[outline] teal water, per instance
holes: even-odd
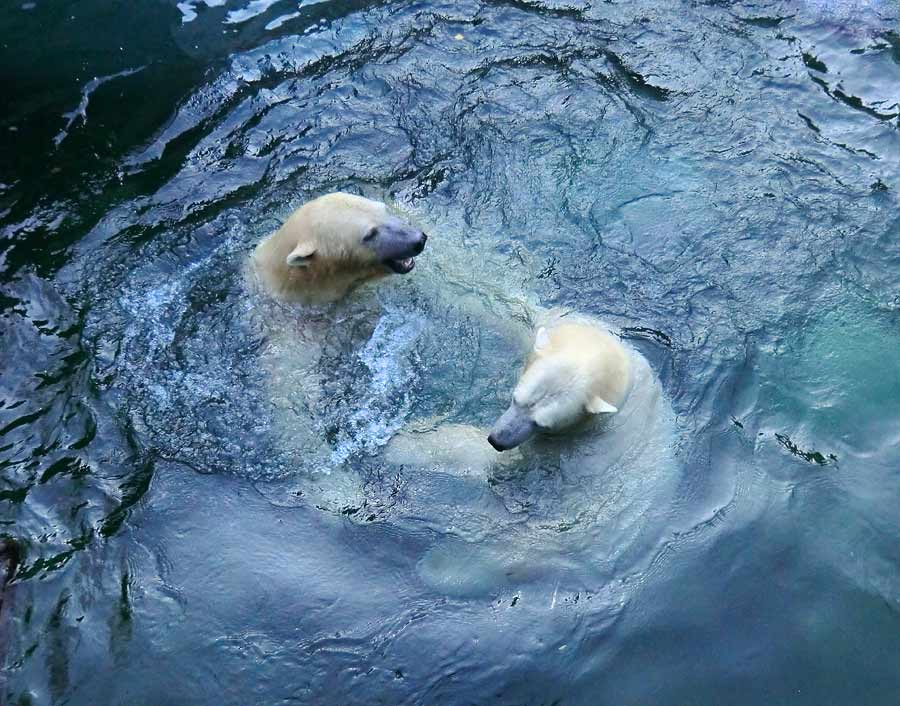
[[[895,704],[900,690],[900,428],[898,163],[900,159],[900,5],[887,1],[716,3],[213,1],[120,4],[35,1],[8,5],[2,15],[3,148],[0,163],[0,532],[20,554],[0,609],[3,703],[18,704]],[[664,432],[588,455],[583,437],[545,442],[487,478],[394,463],[384,453],[389,441],[420,419],[486,425],[504,409],[526,350],[526,300],[575,308],[619,326],[655,370],[671,415]],[[302,311],[254,299],[243,284],[242,262],[255,243],[307,198],[337,188],[388,200],[431,235],[413,274],[383,282],[330,311]],[[296,340],[323,342],[314,362],[298,359]],[[323,392],[314,402],[300,392],[311,378]]]

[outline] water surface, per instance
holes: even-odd
[[[3,606],[4,698],[9,704],[438,703],[552,704],[895,704],[900,683],[900,494],[898,168],[900,9],[894,2],[316,2],[201,0],[141,6],[39,1],[7,7],[3,14],[4,157],[0,167],[0,357],[0,521],[23,555]],[[595,473],[583,456],[553,440],[489,479],[389,463],[384,445],[418,419],[485,425],[505,407],[528,339],[526,302],[579,309],[614,324],[652,364],[671,412],[669,440]],[[302,312],[250,297],[241,274],[246,253],[305,199],[338,188],[386,200],[433,235],[416,271],[354,296],[338,310]],[[315,361],[297,360],[296,336],[326,342]],[[311,378],[323,391],[316,405],[300,392]]]

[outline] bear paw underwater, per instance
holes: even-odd
[[[427,238],[425,233],[390,213],[385,204],[352,194],[337,192],[316,198],[297,209],[280,228],[257,246],[251,258],[253,269],[266,290],[280,299],[311,302],[329,302],[340,298],[356,285],[393,273],[406,274],[413,269],[416,256],[423,251]]]

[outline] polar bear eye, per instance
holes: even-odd
[[[366,234],[363,239],[363,242],[368,242],[373,241],[377,234],[377,228],[371,228]]]

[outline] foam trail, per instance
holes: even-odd
[[[80,117],[83,124],[87,124],[87,108],[89,103],[90,95],[101,85],[117,78],[129,76],[143,70],[143,66],[124,70],[114,74],[94,78],[85,85],[82,90],[82,96],[79,104],[73,111],[63,114],[63,117],[67,119],[66,125],[53,139],[54,145],[58,148],[68,135],[69,130],[77,119]]]
[[[331,461],[335,466],[340,465],[359,452],[372,452],[385,445],[406,420],[412,405],[411,390],[417,376],[411,365],[416,359],[414,353],[411,361],[409,355],[428,323],[423,316],[397,309],[389,309],[380,319],[368,342],[358,354],[358,358],[372,374],[367,393],[354,413],[347,419],[344,433],[331,455]]]

